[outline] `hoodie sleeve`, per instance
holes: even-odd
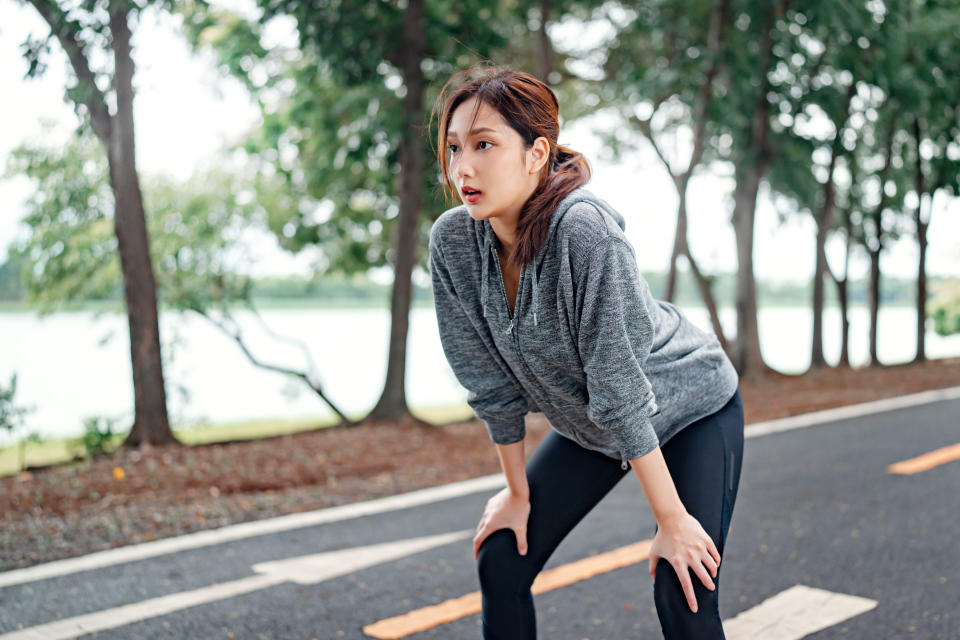
[[[429,243],[430,265],[436,315],[443,351],[458,381],[468,391],[467,402],[478,418],[484,421],[492,441],[498,444],[511,444],[525,438],[525,416],[529,408],[528,401],[518,382],[489,339],[485,338],[474,324],[458,297],[445,262],[439,236],[435,226],[431,231]]]
[[[640,274],[632,247],[619,236],[611,235],[596,243],[582,262],[576,287],[581,306],[578,315],[578,348],[586,377],[588,403],[587,416],[598,426],[612,432],[624,459],[629,460],[644,456],[660,444],[649,417],[658,410],[650,383],[643,371],[643,366],[651,351],[654,334],[654,328],[647,303],[649,299],[648,286]]]

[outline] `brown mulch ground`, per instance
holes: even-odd
[[[411,422],[376,421],[345,429],[327,429],[255,441],[188,447],[155,447],[121,451],[78,464],[32,471],[0,479],[0,571],[101,550],[241,522],[376,498],[499,472],[498,456],[481,421],[472,421],[427,428]],[[799,376],[770,375],[757,381],[741,380],[746,422],[749,423],[875,399],[960,384],[960,357],[917,364],[857,369],[831,369]],[[550,428],[542,413],[528,415],[526,449],[528,456]]]

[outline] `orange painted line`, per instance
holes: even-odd
[[[952,445],[946,446],[914,458],[895,463],[888,466],[887,471],[890,473],[909,475],[929,470],[943,464],[960,459],[960,443]]]
[[[481,593],[476,591],[466,595],[373,623],[362,628],[366,635],[383,640],[394,640],[481,612]],[[594,576],[637,563],[648,558],[652,540],[646,540],[541,572],[535,579],[530,591],[536,594],[563,587]]]

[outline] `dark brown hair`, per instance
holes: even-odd
[[[551,88],[532,75],[503,66],[480,65],[455,73],[442,87],[431,114],[431,122],[439,110],[438,146],[435,150],[441,173],[440,178],[444,194],[459,201],[457,188],[451,182],[448,170],[446,132],[453,113],[460,104],[475,96],[477,101],[468,129],[472,128],[481,104],[485,104],[499,112],[509,125],[521,135],[528,149],[540,135],[549,141],[549,160],[541,173],[538,186],[523,206],[519,215],[515,248],[507,261],[519,267],[531,262],[546,241],[551,217],[559,202],[571,192],[589,181],[591,174],[589,163],[581,153],[557,144],[559,128],[559,102]]]

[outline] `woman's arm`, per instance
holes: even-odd
[[[506,445],[496,444],[501,466],[503,470],[510,493],[514,496],[529,499],[529,488],[526,473],[525,464],[524,439],[514,443]]]
[[[527,524],[531,507],[525,467],[524,440],[508,444],[496,444],[502,467],[507,480],[507,487],[488,500],[473,540],[474,559],[478,558],[480,548],[487,536],[496,530],[505,528],[513,530],[516,537],[518,553],[525,556],[528,550],[527,537]]]
[[[673,567],[679,579],[689,607],[695,614],[698,609],[697,600],[689,572],[691,569],[708,590],[715,590],[716,586],[711,577],[716,578],[721,556],[714,542],[694,516],[688,513],[680,500],[659,446],[642,457],[631,459],[630,463],[642,486],[658,524],[658,530],[650,546],[648,554],[648,573],[654,581],[660,559],[666,559]]]
[[[641,457],[635,458],[629,461],[642,486],[655,517],[660,528],[669,528],[687,513],[685,508],[680,499],[660,448],[658,445],[653,450]]]

